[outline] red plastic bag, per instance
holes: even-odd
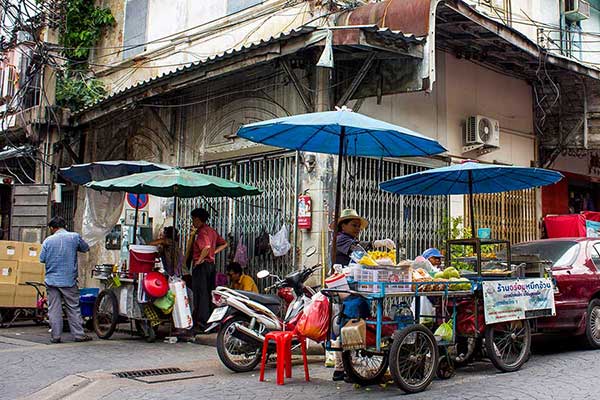
[[[296,330],[302,335],[315,341],[320,342],[324,341],[327,337],[330,319],[329,302],[327,297],[318,292],[312,299],[311,303],[306,306],[296,326]]]

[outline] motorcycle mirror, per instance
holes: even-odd
[[[262,270],[258,272],[257,275],[258,278],[261,279],[268,277],[270,274],[271,273],[267,270]]]
[[[309,257],[315,254],[316,252],[316,247],[314,246],[309,246],[305,252],[305,256],[308,257]]]

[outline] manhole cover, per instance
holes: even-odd
[[[127,371],[112,373],[116,376],[120,378],[127,378],[132,379],[144,377],[156,376],[176,374],[192,372],[178,368],[159,368],[157,369],[151,369],[139,370]]]

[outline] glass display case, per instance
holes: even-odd
[[[460,272],[461,276],[475,275],[485,277],[504,277],[515,276],[516,271],[511,262],[511,257],[510,242],[505,240],[471,238],[467,239],[448,240],[446,250],[446,267],[454,267]]]

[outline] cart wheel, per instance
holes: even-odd
[[[455,375],[455,369],[453,363],[448,356],[449,355],[445,355],[440,357],[438,365],[436,372],[436,375],[439,379],[444,380],[449,379]]]
[[[436,340],[430,330],[419,324],[415,324],[395,332],[390,352],[390,372],[396,384],[404,391],[408,393],[416,393],[425,390],[432,380],[436,373],[438,361],[438,348]]]
[[[486,326],[485,337],[485,347],[487,355],[496,368],[503,372],[513,372],[519,369],[528,360],[531,343],[531,333],[529,324],[527,320],[512,321],[488,325]]]
[[[104,290],[99,293],[94,305],[93,316],[93,324],[94,330],[97,336],[102,339],[109,339],[116,329],[119,317],[118,310],[118,302],[114,293],[109,290]]]
[[[345,371],[351,379],[359,385],[366,386],[380,383],[388,369],[388,353],[377,353],[365,350],[351,350],[342,352],[343,367]]]

